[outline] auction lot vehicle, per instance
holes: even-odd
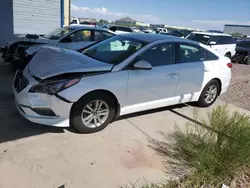
[[[134,31],[132,28],[123,26],[112,26],[108,29],[111,31],[115,33],[116,34],[122,34],[129,33],[133,33]]]
[[[24,69],[24,68],[36,52],[43,46],[55,46],[68,49],[78,50],[87,46],[95,42],[111,37],[115,35],[113,32],[100,28],[93,27],[77,26],[73,26],[67,27],[60,28],[44,36],[43,39],[38,39],[44,43],[36,43],[35,41],[31,44],[25,43],[27,44],[20,44],[14,47],[9,47],[12,51],[14,48],[13,60],[11,61],[13,70],[16,71],[16,69]]]
[[[14,79],[13,88],[17,108],[22,115],[30,121],[42,124],[60,127],[74,126],[77,130],[83,133],[90,133],[102,130],[117,117],[123,115],[167,106],[182,103],[195,101],[201,107],[207,107],[213,104],[218,96],[226,91],[230,83],[232,65],[229,59],[219,54],[207,46],[194,41],[188,40],[181,38],[163,35],[135,34],[125,34],[115,36],[100,42],[96,43],[80,52],[53,47],[44,47],[38,51],[26,67],[23,72],[17,72]]]
[[[240,63],[250,65],[250,40],[242,40],[238,42],[236,46],[236,54],[232,57],[232,61],[236,63]]]
[[[219,53],[224,56],[226,56],[229,58],[233,57],[235,54],[236,43],[232,37],[231,35],[219,33],[201,32],[193,32],[185,38],[196,41],[204,44],[209,46],[213,49]]]

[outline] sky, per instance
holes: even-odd
[[[78,17],[87,17],[110,20],[116,20],[126,16],[128,16],[138,21],[157,24],[164,24],[172,26],[178,26],[202,29],[214,29],[223,30],[225,24],[250,25],[250,0],[71,0],[71,16]]]

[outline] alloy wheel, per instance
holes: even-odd
[[[82,123],[87,127],[91,128],[95,128],[101,126],[107,119],[109,115],[109,108],[108,104],[104,101],[100,100],[96,100],[92,101],[85,106],[82,111],[81,116]]]
[[[215,99],[216,99],[218,90],[216,85],[210,85],[207,89],[204,96],[205,98],[205,102],[208,104],[212,103]]]

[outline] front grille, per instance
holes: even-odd
[[[22,72],[17,72],[14,82],[14,86],[16,90],[17,93],[21,92],[21,91],[29,85],[29,81],[28,80],[26,77],[24,77]]]

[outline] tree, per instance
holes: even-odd
[[[109,24],[109,21],[101,19],[100,19],[98,23],[101,25]]]
[[[236,33],[232,33],[232,37],[241,37],[243,35],[237,32]]]

